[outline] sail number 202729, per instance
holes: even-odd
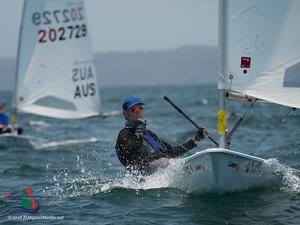
[[[72,26],[72,25],[65,27],[59,27],[58,29],[52,28],[46,29],[42,29],[38,31],[39,36],[38,41],[40,43],[47,43],[48,41],[53,42],[58,41],[62,41],[70,39],[85,37],[87,34],[87,26],[84,24],[80,25],[78,25]]]
[[[78,7],[76,8],[58,10],[39,12],[34,12],[32,15],[32,23],[37,26],[42,27],[38,31],[38,43],[45,43],[50,42],[63,41],[72,39],[76,39],[84,37],[87,35],[87,28],[86,24],[82,23],[83,24],[76,24],[84,19],[84,14],[83,7]],[[56,25],[61,25],[59,27]]]

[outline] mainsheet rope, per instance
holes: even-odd
[[[164,134],[164,133],[160,131],[152,125],[150,124],[149,123],[147,119],[147,126],[148,126],[161,136],[166,140],[170,140],[174,139],[172,138],[166,134]],[[178,143],[174,141],[171,141],[174,143],[179,146],[180,146],[186,150],[190,150],[188,149],[184,146],[183,145]]]
[[[279,123],[276,124],[267,134],[259,143],[259,144],[256,145],[254,149],[255,150],[271,135],[273,131],[277,129],[281,123],[285,121],[291,112],[296,110],[296,108],[290,108],[287,113],[283,116],[279,122]]]

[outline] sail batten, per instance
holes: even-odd
[[[18,50],[17,83],[16,87],[15,100],[18,111],[57,118],[83,118],[87,116],[96,115],[100,113],[100,97],[96,69],[90,42],[84,3],[84,0],[26,0],[25,2],[22,23],[22,30],[20,40],[20,45]],[[60,104],[54,104],[53,99],[60,99]]]
[[[223,42],[223,48],[225,69],[220,74],[218,87],[237,92],[275,103],[291,107],[300,108],[300,28],[298,24],[300,20],[298,11],[300,7],[300,1],[294,0],[279,1],[265,0],[243,1],[226,0],[226,9],[225,14],[226,22],[224,29],[225,36]]]

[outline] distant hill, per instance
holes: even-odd
[[[99,76],[99,82],[100,86],[113,86],[156,85],[160,85],[195,84],[211,83],[216,82],[217,74],[217,49],[212,47],[200,46],[187,46],[176,49],[169,50],[151,51],[121,52],[117,52],[95,53],[95,59],[96,65]],[[0,59],[0,76],[1,78],[0,89],[12,89],[14,84],[15,68],[15,59],[9,58],[4,59]]]
[[[114,52],[97,54],[96,60],[97,68],[101,81],[103,85],[128,85],[143,84],[147,85],[176,84],[195,84],[216,82],[217,72],[217,49],[212,47],[191,46],[187,47],[182,47],[174,50],[152,51],[142,52],[144,51],[132,52]]]

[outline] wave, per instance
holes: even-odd
[[[291,192],[295,192],[300,193],[300,171],[296,169],[289,167],[280,163],[279,162],[277,159],[269,159],[265,162],[267,163],[267,167],[273,171],[275,172],[273,173],[280,174],[282,177],[282,184],[280,188],[281,190]]]
[[[44,121],[39,120],[41,121],[30,120],[29,123],[31,126],[44,127],[50,127],[51,125],[51,124]]]
[[[171,189],[181,191],[187,194],[196,194],[190,191],[191,189],[185,181],[183,170],[184,160],[180,159],[172,159],[169,166],[166,168],[162,168],[158,170],[153,174],[149,176],[134,176],[128,173],[123,173],[112,179],[108,179],[96,177],[90,174],[86,171],[85,175],[81,175],[73,178],[68,174],[64,174],[60,177],[54,176],[49,186],[45,188],[45,193],[63,198],[82,196],[92,196],[100,193],[104,194],[114,191],[130,191],[134,190],[136,192],[143,190],[163,190],[171,188]],[[270,159],[266,161],[266,168],[271,170],[277,174],[281,174],[282,180],[281,184],[279,186],[279,190],[286,192],[300,192],[300,171],[291,168],[279,163],[277,159]],[[205,193],[196,193],[200,195]]]
[[[30,176],[36,176],[38,174],[45,173],[46,171],[46,169],[41,167],[38,167],[27,164],[23,164],[18,167],[12,168],[8,168],[2,171],[2,174],[7,175],[21,175],[19,174]]]
[[[87,173],[81,176],[73,178],[67,174],[62,174],[62,176],[54,176],[51,181],[49,186],[45,188],[44,192],[50,195],[60,196],[62,198],[66,197],[85,196],[89,196],[94,195],[100,193],[108,193],[114,190],[145,190],[162,189],[171,188],[180,189],[183,185],[178,178],[182,175],[182,167],[184,163],[183,159],[171,159],[168,167],[159,169],[153,174],[149,176],[134,176],[129,173],[123,173],[116,177],[111,179],[98,178]]]

